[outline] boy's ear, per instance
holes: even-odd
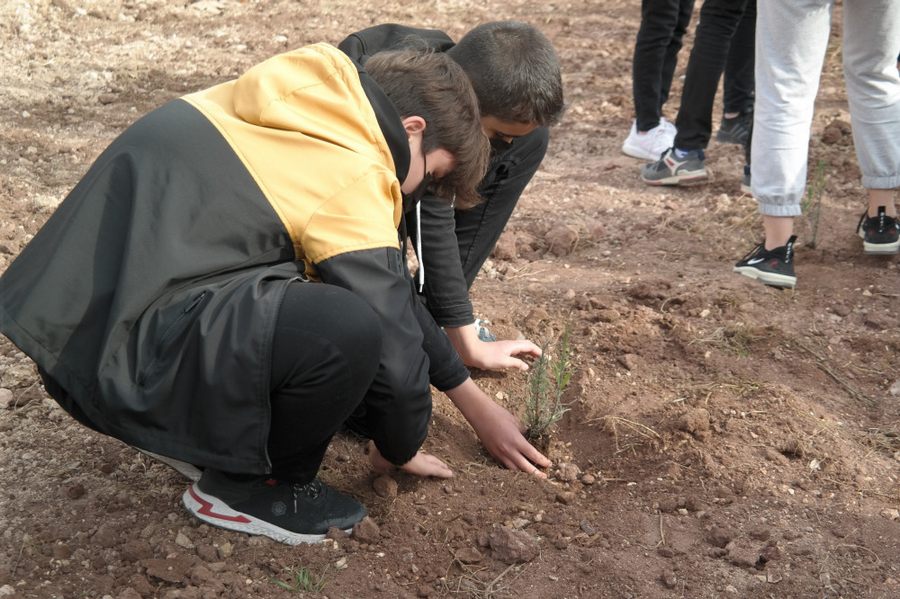
[[[421,116],[410,116],[401,120],[408,135],[417,134],[422,134],[422,133],[426,127],[426,121]]]

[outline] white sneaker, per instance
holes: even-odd
[[[629,156],[650,161],[656,161],[668,149],[673,146],[677,128],[670,122],[661,118],[660,125],[644,133],[638,133],[636,129],[636,122],[633,122],[628,136],[622,146],[622,152]]]

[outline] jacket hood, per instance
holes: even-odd
[[[327,44],[320,43],[271,58],[253,67],[235,81],[233,91],[233,109],[238,117],[250,124],[302,133],[325,142],[345,147],[351,151],[385,161],[392,166],[401,184],[408,172],[410,160],[408,142],[400,116],[393,104],[361,65]],[[349,97],[360,96],[360,86],[365,96],[358,104],[363,110],[341,109]],[[380,142],[379,136],[387,142],[387,153]]]

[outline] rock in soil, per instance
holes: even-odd
[[[540,551],[538,541],[526,532],[514,530],[506,527],[497,527],[490,533],[489,542],[494,557],[500,561],[510,564],[530,562],[536,558]]]
[[[387,475],[383,475],[376,478],[373,482],[373,489],[375,490],[376,494],[383,498],[392,499],[396,498],[398,493],[398,484],[394,479]]]
[[[361,543],[374,544],[380,540],[381,536],[379,526],[368,516],[359,522],[355,524],[352,530],[352,535],[354,539]]]

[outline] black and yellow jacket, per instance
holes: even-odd
[[[429,379],[442,391],[462,383],[469,376],[449,342],[415,298],[397,236],[403,206],[400,187],[410,163],[407,136],[394,106],[364,70],[335,48],[321,43],[273,57],[234,80],[168,103],[133,124],[105,150],[0,280],[0,329],[62,389],[60,402],[84,422],[127,443],[204,466],[239,472],[268,473],[269,379],[273,330],[284,289],[290,281],[306,277],[351,289],[369,302],[380,319],[384,335],[380,368],[366,401],[367,428],[384,456],[399,465],[412,457],[425,438],[431,407]]]

